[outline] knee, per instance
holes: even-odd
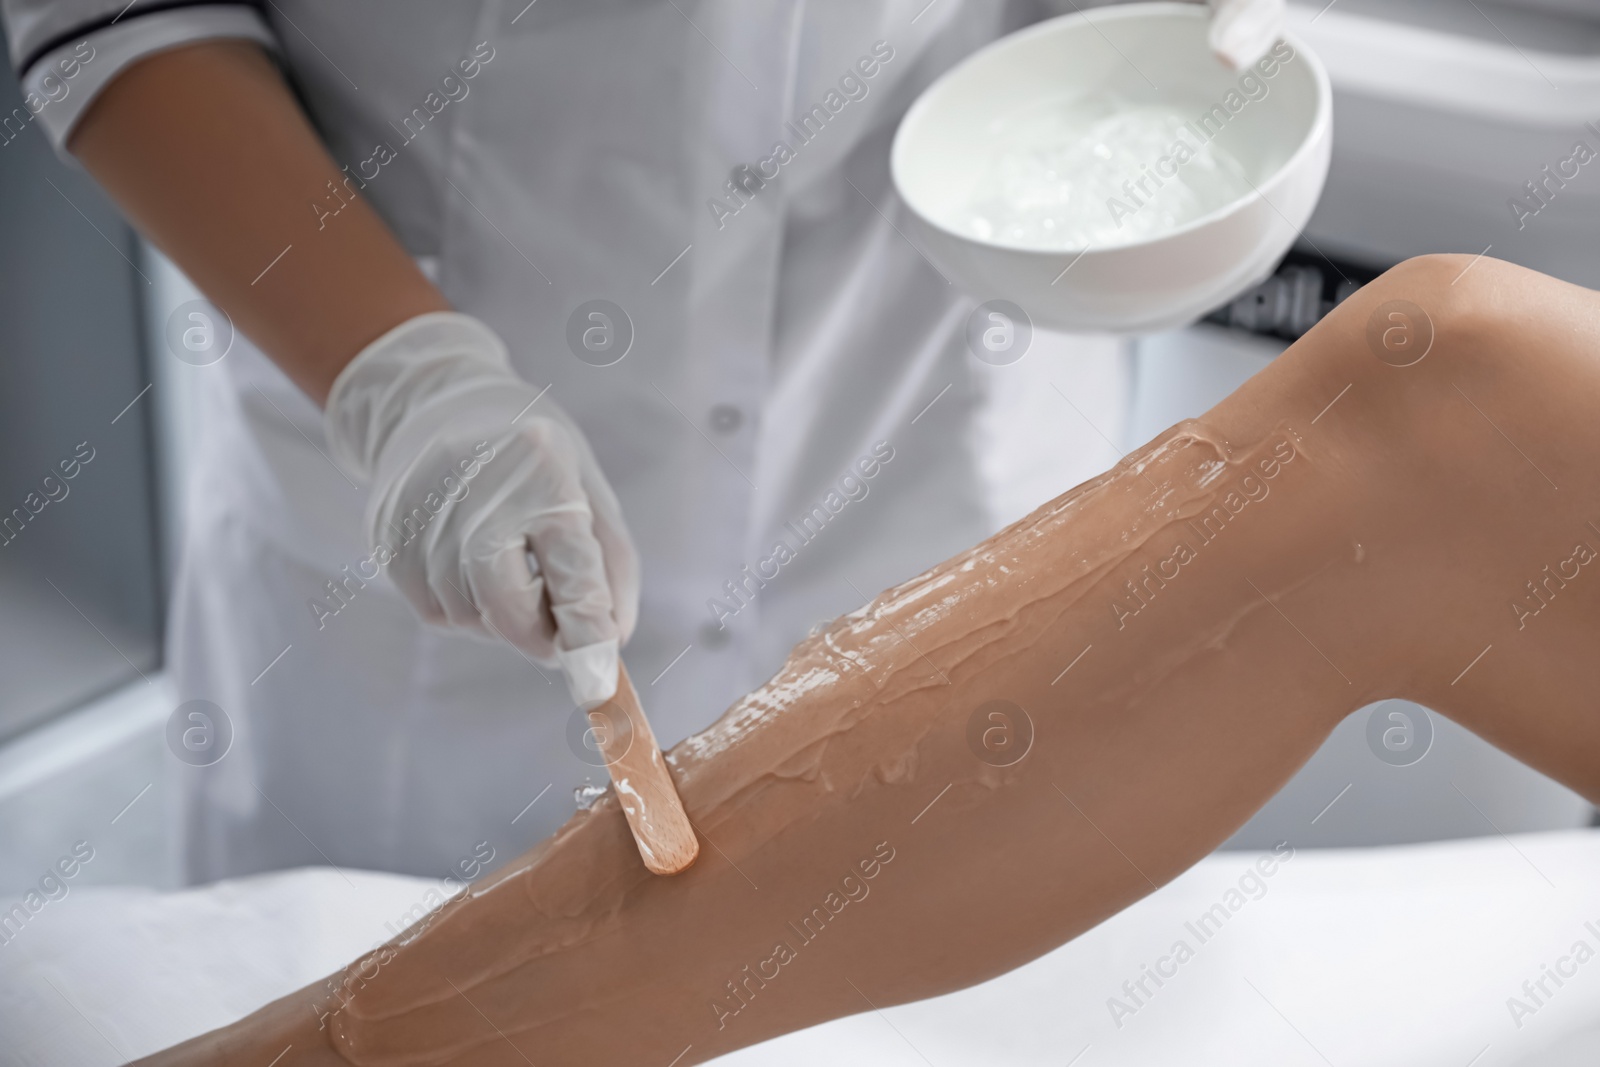
[[[1400,363],[1421,351],[1438,361],[1497,350],[1499,337],[1515,315],[1506,304],[1507,293],[1520,287],[1528,270],[1489,257],[1458,254],[1428,254],[1403,261],[1366,286],[1361,295],[1368,310],[1367,345],[1386,362]]]
[[[1418,479],[1436,476],[1447,465],[1460,430],[1458,384],[1475,393],[1472,383],[1486,372],[1498,377],[1517,361],[1507,359],[1505,338],[1517,329],[1503,294],[1509,272],[1531,273],[1499,261],[1465,255],[1426,255],[1401,262],[1345,300],[1295,346],[1297,377],[1284,391],[1290,395],[1315,394],[1322,404],[1342,396],[1337,413],[1327,418],[1319,406],[1306,405],[1322,433],[1342,434],[1351,455],[1361,456],[1370,469],[1398,477],[1413,465]]]

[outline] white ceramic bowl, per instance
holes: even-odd
[[[910,212],[914,241],[945,275],[983,300],[1003,299],[1019,305],[1036,324],[1069,331],[1153,332],[1189,323],[1267,277],[1310,217],[1327,175],[1331,142],[1331,90],[1325,70],[1314,55],[1293,37],[1284,42],[1293,54],[1266,77],[1263,70],[1232,71],[1212,54],[1207,43],[1208,9],[1188,3],[1144,3],[1093,10],[1040,23],[982,48],[931,85],[909,110],[896,134],[891,156],[893,182]],[[1199,118],[1215,104],[1227,118],[1212,116],[1204,135],[1238,159],[1255,190],[1213,212],[1148,237],[1070,250],[1025,248],[979,239],[962,227],[961,217],[985,173],[995,138],[1009,117],[1037,111],[1042,101],[1067,101],[1105,90],[1136,104],[1167,103]]]

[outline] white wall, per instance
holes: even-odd
[[[0,749],[0,907],[34,883],[76,840],[88,841],[95,854],[71,884],[119,884],[176,885],[175,858],[167,831],[166,720],[178,703],[159,671],[25,734]],[[199,294],[166,258],[144,245],[139,267],[151,280],[144,312],[146,353],[154,385],[149,400],[154,404],[164,577],[170,582],[180,551],[182,491],[186,482],[200,378],[205,369],[180,362],[168,351],[163,331],[171,311]]]

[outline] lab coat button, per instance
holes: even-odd
[[[732,636],[731,630],[714,622],[707,622],[702,625],[698,632],[698,644],[704,649],[711,651],[716,651],[725,647],[731,642]]]
[[[741,428],[743,421],[743,415],[740,409],[730,404],[720,403],[713,406],[709,412],[708,421],[714,432],[726,436],[734,434]]]

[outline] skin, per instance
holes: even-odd
[[[310,205],[330,200],[329,181],[348,199],[356,196],[312,129],[274,65],[254,43],[218,41],[164,51],[125,70],[93,103],[70,137],[69,148],[143,235],[161,249],[306,393],[321,405],[339,372],[365,345],[416,314],[450,308],[366,202],[358,198],[324,226]]]
[[[1600,801],[1600,663],[1589,651],[1600,615],[1600,570],[1575,562],[1576,575],[1535,600],[1524,583],[1600,540],[1600,448],[1589,431],[1600,396],[1600,296],[1494,260],[1444,256],[1409,261],[1372,283],[1197,423],[1183,424],[977,549],[884,596],[798,648],[774,681],[668,756],[689,814],[702,836],[702,860],[675,879],[646,874],[614,800],[607,800],[379,954],[230,1026],[150,1059],[165,1066],[287,1054],[279,1063],[670,1063],[693,1063],[815,1022],[957,989],[1006,971],[1070,939],[1179,874],[1227,838],[1299,768],[1344,716],[1379,698],[1408,697],[1450,717],[1591,799]],[[1255,500],[1133,618],[1118,617],[1121,580],[1168,555],[1166,537],[1287,442],[1294,453]],[[1028,708],[1036,736],[1019,763],[991,767],[968,742],[968,721],[996,697]],[[1398,368],[1376,358],[1367,324],[1395,299],[1424,308],[1434,336],[1422,362]],[[811,944],[789,926],[886,845],[894,856]],[[727,984],[770,955],[778,939],[801,947],[740,1003]],[[819,663],[841,669],[834,681],[807,689],[795,683]],[[1198,489],[1198,476],[1219,457],[1229,465],[1220,481]]]
[[[696,1062],[822,1020],[964,987],[1037,957],[1173,878],[1225,839],[1290,777],[1345,715],[1379,698],[1408,697],[1447,715],[1593,800],[1600,800],[1600,665],[1592,654],[1600,584],[1585,565],[1535,599],[1525,585],[1600,537],[1599,461],[1590,431],[1600,398],[1600,301],[1595,294],[1488,259],[1430,257],[1403,265],[1366,288],[1198,423],[1176,427],[1102,477],[802,645],[777,679],[668,757],[703,848],[693,869],[669,880],[646,873],[613,797],[373,958],[147,1062],[474,1063]],[[136,224],[318,402],[354,352],[395,324],[446,304],[360,199],[323,230],[309,206],[342,178],[269,62],[250,44],[210,43],[168,51],[130,68],[95,102],[70,145]],[[1183,520],[1283,448],[1293,453],[1252,503],[1130,619],[1121,582],[1163,562]],[[1367,329],[1380,304],[1401,298],[1425,310],[1434,334],[1425,360],[1404,368],[1380,361]],[[969,722],[996,698],[1028,710],[1035,737],[1019,762],[998,768],[969,743]],[[864,891],[808,942],[788,925],[850,885]],[[770,981],[735,996],[727,983],[769,957],[778,939],[800,946]],[[1226,470],[1217,490],[1200,485],[1209,463]]]

